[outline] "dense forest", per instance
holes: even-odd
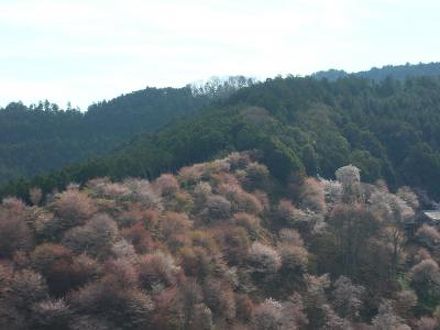
[[[108,154],[66,167],[61,170],[27,180],[16,180],[2,186],[0,196],[15,195],[29,200],[28,190],[33,187],[41,187],[46,194],[55,188],[63,189],[71,182],[82,184],[93,177],[104,176],[119,180],[128,177],[140,177],[152,179],[167,171],[175,172],[179,167],[225,155],[230,152],[255,149],[262,153],[262,162],[268,166],[274,176],[282,181],[293,174],[299,178],[305,175],[332,178],[336,169],[350,163],[360,168],[365,181],[372,182],[378,179],[385,179],[393,190],[402,185],[407,185],[436,199],[440,196],[440,79],[436,77],[414,77],[402,81],[389,78],[379,83],[354,76],[332,81],[289,76],[285,78],[279,77],[239,89],[227,97],[219,98],[200,109],[192,115],[166,125],[157,132],[137,135],[127,142],[122,142]],[[186,100],[193,100],[194,96],[189,95]]]
[[[57,105],[47,101],[34,105],[26,106],[19,102],[11,103],[0,111],[0,184],[21,177],[30,177],[62,168],[67,165],[105,154],[115,149],[120,144],[128,141],[138,134],[156,131],[172,121],[195,114],[199,109],[227,97],[237,90],[255,83],[252,79],[241,76],[233,76],[223,79],[214,77],[207,81],[193,84],[182,88],[148,88],[117,97],[111,100],[92,104],[85,113],[73,108],[62,109]]]
[[[394,195],[382,180],[372,184],[361,182],[359,169],[351,165],[337,169],[334,180],[313,177],[291,178],[283,182],[273,176],[265,165],[258,162],[261,152],[235,152],[222,159],[184,167],[172,174],[163,174],[155,180],[129,179],[116,183],[108,178],[94,178],[81,187],[72,183],[66,190],[45,196],[41,189],[32,188],[28,205],[15,198],[5,198],[0,206],[0,328],[5,329],[69,329],[73,330],[96,329],[230,329],[235,330],[324,329],[435,330],[440,325],[440,232],[433,224],[421,222],[417,216],[420,205],[417,195],[408,187],[400,187]]]
[[[408,76],[404,79],[398,76],[379,78],[344,75],[336,79],[321,77],[278,77],[261,82],[241,77],[217,79],[179,89],[149,88],[90,106],[87,112],[69,108],[64,110],[47,102],[27,107],[15,102],[0,110],[0,260],[0,329],[42,329],[93,330],[118,329],[221,329],[246,330],[328,329],[433,330],[440,328],[440,233],[437,223],[422,210],[439,207],[440,192],[440,76]]]
[[[351,75],[361,78],[364,78],[376,81],[382,81],[389,77],[398,80],[404,80],[410,77],[425,76],[440,76],[440,63],[434,62],[432,63],[423,63],[412,65],[411,64],[392,66],[394,65],[388,65],[381,68],[373,68],[367,71],[361,71],[350,74],[343,70],[329,69],[331,70],[315,72],[312,76],[317,79],[326,79],[333,81],[341,78],[345,78]]]
[[[52,170],[59,169],[68,164],[84,160],[92,156],[102,155],[112,150],[120,143],[138,134],[156,130],[173,120],[196,111],[207,104],[208,100],[202,96],[195,97],[189,87],[180,89],[167,88],[163,89],[149,88],[90,106],[87,112],[83,113],[76,109],[61,109],[56,105],[45,102],[27,107],[20,103],[12,103],[0,110],[0,183],[19,177],[29,177]]]

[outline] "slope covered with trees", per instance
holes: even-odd
[[[431,63],[421,63],[412,65],[408,63],[405,65],[388,65],[381,68],[373,68],[367,71],[363,71],[352,73],[350,74],[343,70],[337,70],[333,69],[325,71],[316,72],[311,76],[317,79],[326,79],[333,81],[341,78],[345,78],[351,75],[361,78],[364,78],[376,81],[382,81],[388,78],[390,78],[403,81],[404,80],[411,77],[430,76],[440,76],[440,63],[433,62]]]
[[[108,176],[114,179],[122,179],[131,175],[153,179],[165,171],[175,171],[181,166],[203,161],[233,151],[256,149],[263,153],[262,160],[270,169],[275,177],[283,181],[292,174],[300,177],[305,174],[315,176],[332,177],[335,169],[350,162],[360,168],[366,182],[373,182],[378,179],[385,179],[393,189],[401,185],[408,185],[416,189],[427,191],[433,197],[440,198],[440,132],[440,79],[435,77],[412,78],[403,82],[389,79],[379,83],[353,77],[331,82],[307,78],[288,77],[272,79],[239,90],[219,103],[206,107],[194,116],[168,125],[156,133],[139,136],[105,156],[27,181],[16,181],[4,186],[1,190],[3,196],[10,194],[27,197],[27,192],[34,186],[40,186],[47,193],[56,187],[61,189],[71,182],[83,183],[96,176]]]
[[[57,105],[47,102],[27,107],[20,103],[12,103],[0,110],[0,184],[17,177],[29,177],[52,170],[59,169],[68,164],[85,160],[92,156],[103,155],[114,149],[118,144],[131,138],[137,134],[154,131],[175,119],[192,114],[209,102],[208,97],[203,95],[194,96],[190,87],[179,89],[167,88],[163,89],[149,88],[118,97],[112,100],[99,103],[90,106],[87,112],[83,113],[76,109],[61,110]]]
[[[11,103],[0,111],[0,184],[19,177],[31,177],[38,174],[60,169],[69,164],[86,160],[110,152],[120,144],[128,141],[138,134],[156,131],[174,120],[194,115],[200,109],[210,104],[226,98],[239,89],[253,84],[255,80],[241,76],[232,76],[222,79],[214,77],[207,81],[189,85],[183,88],[148,88],[117,97],[111,100],[92,104],[85,113],[69,107],[65,110],[47,101],[27,107],[20,103]]]
[[[113,183],[109,178],[92,179],[81,188],[71,184],[66,190],[46,196],[37,188],[31,191],[31,205],[14,198],[4,199],[0,207],[0,328],[5,329],[251,329],[259,330],[290,329],[437,329],[440,321],[440,260],[438,252],[440,234],[437,228],[426,224],[412,227],[419,205],[418,196],[407,187],[401,187],[395,195],[389,192],[384,182],[373,184],[361,183],[358,168],[350,165],[337,169],[335,181],[308,177],[280,184],[258,160],[259,152],[231,153],[225,158],[181,168],[176,175],[164,174],[152,182],[135,178]]]

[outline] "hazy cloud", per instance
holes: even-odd
[[[242,74],[262,78],[279,74],[305,74],[332,67],[356,70],[387,64],[436,60],[440,49],[435,38],[440,24],[436,17],[440,6],[436,1],[402,1],[386,0],[350,1],[346,0],[242,1],[225,0],[221,1],[137,1],[34,0],[4,1],[0,3],[0,40],[2,47],[0,54],[0,105],[20,99],[27,103],[46,98],[65,105],[68,100],[83,107],[92,102],[142,88],[146,86],[181,86],[192,81],[208,78],[213,75]]]

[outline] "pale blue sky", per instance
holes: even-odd
[[[409,1],[405,0],[289,0],[225,0],[221,1],[199,0],[168,0],[154,1],[127,0],[123,1],[101,0],[0,0],[0,107],[11,101],[21,100],[26,104],[46,98],[64,107],[68,100],[84,109],[88,104],[149,86],[182,86],[187,83],[206,79],[210,77],[241,74],[262,79],[280,74],[305,75],[316,71],[333,68],[357,71],[384,65],[440,61],[440,0]]]

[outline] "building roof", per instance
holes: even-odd
[[[422,212],[430,219],[436,221],[440,221],[440,210],[426,210]]]

